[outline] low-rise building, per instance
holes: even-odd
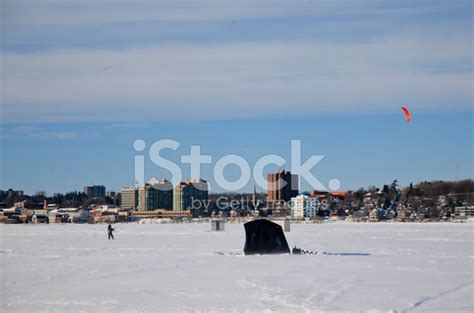
[[[359,222],[362,221],[367,221],[369,214],[368,210],[363,208],[364,209],[353,211],[352,214],[352,220],[355,221]]]
[[[397,217],[397,221],[401,222],[405,222],[407,218],[406,210],[404,208],[400,208],[402,209],[399,209]]]
[[[44,214],[34,214],[32,217],[32,223],[49,223],[49,219],[48,215]]]
[[[369,214],[369,221],[372,222],[378,222],[380,219],[380,213],[378,209],[376,208],[375,208],[371,210]]]
[[[474,206],[457,206],[459,207],[455,207],[454,210],[455,219],[466,219],[474,216]]]
[[[174,218],[178,217],[183,218],[191,218],[192,216],[191,211],[189,210],[178,211],[174,210],[173,211],[158,209],[159,210],[145,211],[135,211],[131,212],[131,216],[133,219],[150,218]]]

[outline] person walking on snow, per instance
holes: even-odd
[[[113,231],[115,230],[113,229],[111,224],[109,224],[108,227],[108,238],[110,241],[111,237],[114,241]]]

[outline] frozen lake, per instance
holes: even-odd
[[[474,289],[473,224],[455,224],[338,223],[332,224],[291,225],[291,232],[286,233],[288,244],[309,250],[334,253],[330,255],[282,255],[244,256],[242,252],[245,236],[243,224],[226,224],[226,232],[210,232],[210,224],[116,224],[115,241],[107,240],[106,225],[0,225],[1,241],[1,273],[0,309],[7,312],[73,311],[99,312],[110,311],[216,311],[239,312],[243,311],[328,312],[336,311],[409,312],[433,311],[446,312],[472,312],[474,308]]]

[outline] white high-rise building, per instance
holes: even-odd
[[[303,218],[307,217],[309,218],[313,218],[317,216],[318,210],[319,202],[316,197],[311,196],[307,195],[299,195],[295,197],[292,197],[290,202],[291,214],[292,218]]]

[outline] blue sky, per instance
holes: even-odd
[[[290,139],[302,139],[303,155],[322,154],[326,156],[313,171],[325,185],[331,178],[340,178],[343,190],[386,183],[396,178],[403,184],[433,179],[455,179],[458,162],[461,178],[473,178],[472,5],[470,1],[279,1],[206,1],[194,2],[166,1],[66,1],[2,1],[1,165],[0,188],[23,189],[30,194],[42,189],[50,193],[81,189],[84,184],[103,184],[116,191],[133,179],[133,139],[142,138],[149,144],[158,139],[171,138],[182,143],[178,151],[164,154],[175,162],[183,154],[188,154],[190,144],[200,144],[202,153],[213,155],[214,163],[220,156],[231,153],[244,156],[251,164],[266,153],[279,154],[289,159]],[[147,161],[146,177],[167,177],[167,172]],[[413,122],[407,125],[400,110],[403,104],[413,113]],[[205,165],[202,174],[212,183],[212,166]],[[230,166],[226,173],[231,180],[239,171]],[[244,190],[249,191],[254,185],[250,183]],[[184,176],[190,171],[183,165]]]

